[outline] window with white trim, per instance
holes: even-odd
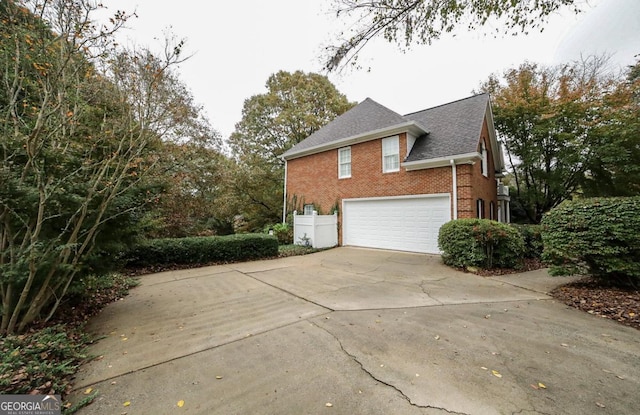
[[[312,204],[307,204],[305,205],[304,206],[304,210],[303,214],[306,215],[313,215],[314,207],[314,205]]]
[[[338,149],[338,178],[351,178],[351,149],[352,148],[348,147]]]
[[[495,206],[493,201],[491,201],[489,205],[489,219],[494,220],[496,220],[495,213]]]
[[[476,204],[477,218],[481,219],[485,217],[485,204],[483,199],[477,199]]]
[[[382,139],[382,159],[383,173],[394,172],[399,171],[399,136],[393,136]]]
[[[481,146],[481,154],[482,158],[481,165],[481,172],[486,178],[488,175],[488,156],[486,146],[483,139]]]

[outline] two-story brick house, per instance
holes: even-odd
[[[436,107],[402,116],[370,99],[365,100],[286,152],[285,202],[293,198],[326,211],[339,207],[339,242],[345,245],[434,253],[438,252],[437,237],[440,226],[451,219],[477,217],[508,221],[508,190],[499,183],[504,171],[503,156],[495,135],[489,95],[481,94]]]

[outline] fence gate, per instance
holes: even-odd
[[[294,210],[294,244],[311,246],[314,248],[327,248],[336,246],[338,243],[337,214],[329,215],[319,215],[314,210],[312,215],[299,215]]]

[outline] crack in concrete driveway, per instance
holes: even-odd
[[[387,414],[493,414],[514,413],[631,414],[640,404],[640,348],[635,330],[570,309],[542,294],[566,280],[549,279],[544,270],[499,278],[482,278],[443,267],[437,257],[362,249],[340,248],[306,256],[147,275],[125,300],[112,304],[88,325],[89,331],[106,336],[89,350],[100,357],[80,369],[71,401],[82,399],[82,388],[90,385],[101,393],[95,403],[78,413],[94,415],[120,413],[123,401],[130,401],[129,413],[167,413],[175,410],[178,399],[187,402],[182,410],[206,414],[298,414],[302,413]],[[530,387],[544,382],[546,390]]]

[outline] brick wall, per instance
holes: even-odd
[[[338,150],[336,149],[288,161],[287,188],[288,201],[295,195],[299,206],[312,203],[319,207],[323,213],[329,213],[333,206],[342,207],[342,199],[444,193],[452,193],[452,170],[450,166],[422,170],[408,171],[401,167],[399,172],[382,173],[382,147],[380,138],[351,146],[351,178],[338,179]],[[486,217],[489,217],[488,209],[492,200],[497,207],[496,184],[493,163],[486,122],[481,133],[488,149],[489,177],[484,177],[481,173],[481,163],[457,165],[458,218],[476,217],[476,201],[479,197],[485,200]],[[407,157],[406,133],[399,134],[400,161]]]
[[[495,164],[493,158],[493,150],[490,145],[490,143],[487,125],[485,120],[482,127],[481,139],[485,144],[487,150],[488,166],[488,177],[481,174],[481,163],[479,162],[472,166],[471,180],[472,196],[472,209],[473,213],[470,217],[477,217],[476,201],[480,199],[484,200],[484,212],[483,217],[488,219],[492,217],[490,213],[491,202],[493,202],[493,218],[497,220],[497,184],[495,176]],[[480,151],[480,143],[477,151]]]
[[[446,167],[426,170],[408,171],[401,167],[399,172],[382,173],[382,159],[381,140],[374,140],[351,146],[351,178],[338,179],[338,150],[336,149],[288,161],[287,190],[289,198],[296,194],[299,201],[304,198],[304,203],[314,203],[326,212],[337,203],[341,205],[342,198],[378,197],[438,193],[450,193],[452,186],[451,167]],[[406,158],[406,133],[399,134],[400,160]]]

